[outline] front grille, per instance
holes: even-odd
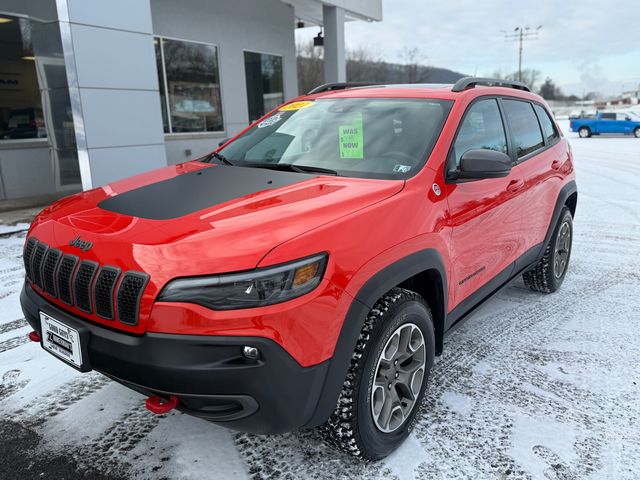
[[[38,243],[35,249],[31,263],[31,271],[32,279],[33,283],[42,289],[44,288],[42,281],[42,264],[46,253],[48,249],[47,245],[43,243]]]
[[[45,258],[42,270],[42,278],[44,286],[44,290],[52,296],[57,298],[57,291],[55,279],[56,268],[62,255],[60,250],[50,249]]]
[[[92,313],[92,298],[91,291],[93,279],[98,267],[98,263],[85,260],[80,263],[74,279],[74,289],[75,303],[77,308],[88,313]]]
[[[95,262],[87,260],[80,261],[76,255],[64,254],[58,249],[49,249],[49,246],[32,237],[26,242],[23,254],[27,279],[48,295],[87,313],[95,313],[103,319],[114,320],[116,316],[121,323],[135,326],[138,322],[141,298],[149,280],[149,275],[140,272],[128,271],[121,276],[121,270],[117,267],[106,265],[101,266]]]
[[[141,297],[144,289],[149,279],[148,275],[137,272],[126,272],[122,278],[118,289],[117,298],[118,319],[123,323],[135,325],[137,322]]]
[[[38,242],[35,238],[31,237],[25,244],[25,248],[23,254],[23,258],[25,269],[26,278],[32,281],[31,268],[31,263],[32,257],[35,247]]]
[[[72,279],[75,268],[78,261],[78,257],[69,254],[65,254],[62,259],[58,268],[57,275],[57,282],[59,298],[64,302],[70,305],[73,305],[72,289]]]
[[[96,313],[101,317],[109,320],[113,320],[114,316],[113,299],[116,282],[120,274],[120,269],[115,267],[103,266],[100,271],[97,277],[94,289],[94,298]]]

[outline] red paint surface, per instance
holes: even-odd
[[[195,161],[150,172],[63,199],[43,211],[32,224],[29,234],[65,253],[79,254],[68,242],[78,235],[95,246],[79,257],[126,269],[147,272],[151,277],[142,299],[139,325],[129,326],[81,312],[41,293],[53,303],[91,321],[141,335],[146,331],[195,335],[262,336],[278,342],[303,366],[313,365],[331,357],[348,308],[360,288],[373,274],[411,253],[428,248],[438,249],[446,263],[449,311],[532,246],[543,240],[559,190],[574,177],[571,155],[564,137],[558,144],[512,170],[510,177],[459,184],[445,184],[443,172],[445,159],[463,113],[470,102],[480,95],[508,95],[540,101],[536,95],[510,89],[480,87],[456,94],[447,89],[393,88],[356,89],[321,94],[314,96],[436,98],[456,100],[443,131],[424,169],[406,181],[376,180],[335,177],[317,177],[286,187],[256,193],[168,221],[141,219],[102,210],[96,206],[104,198],[198,169],[220,167]],[[316,290],[299,298],[277,305],[237,311],[214,311],[192,304],[154,302],[159,292],[172,278],[239,271],[285,262],[323,251],[330,253],[325,278]],[[434,194],[433,183],[440,187],[441,195]],[[482,272],[459,284],[483,266]]]

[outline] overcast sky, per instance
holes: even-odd
[[[505,73],[517,70],[518,46],[517,42],[506,42],[502,30],[512,32],[516,26],[527,25],[533,28],[543,24],[538,40],[529,41],[524,44],[523,68],[535,68],[542,72],[543,77],[551,76],[565,93],[581,95],[585,92],[594,91],[611,94],[626,90],[636,89],[640,79],[640,10],[637,3],[631,0],[488,0],[481,2],[474,0],[431,1],[427,0],[383,0],[383,22],[368,23],[359,21],[348,23],[345,29],[347,48],[366,47],[386,61],[402,62],[402,50],[408,48],[419,48],[426,64],[456,70],[466,74],[489,75],[498,69]],[[298,41],[317,35],[318,28],[306,28],[297,31]]]

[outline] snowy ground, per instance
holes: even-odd
[[[640,477],[640,174],[640,141],[629,137],[580,139],[569,133],[575,154],[580,194],[571,267],[560,293],[548,296],[532,293],[517,283],[503,291],[446,340],[445,352],[434,368],[427,400],[416,429],[403,447],[384,462],[365,465],[325,447],[312,431],[268,437],[240,434],[176,412],[160,418],[144,410],[142,397],[96,374],[79,374],[25,340],[28,330],[17,302],[23,276],[20,256],[25,234],[0,229],[0,452],[0,478],[40,478],[41,471],[50,478],[270,478],[374,478],[423,479],[464,478],[635,479]]]

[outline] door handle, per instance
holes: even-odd
[[[553,160],[551,164],[551,168],[555,170],[559,170],[561,167],[562,166],[562,162],[559,160]]]
[[[522,189],[525,185],[524,181],[520,179],[516,180],[512,180],[508,185],[506,189],[510,192],[513,193],[517,192]]]

